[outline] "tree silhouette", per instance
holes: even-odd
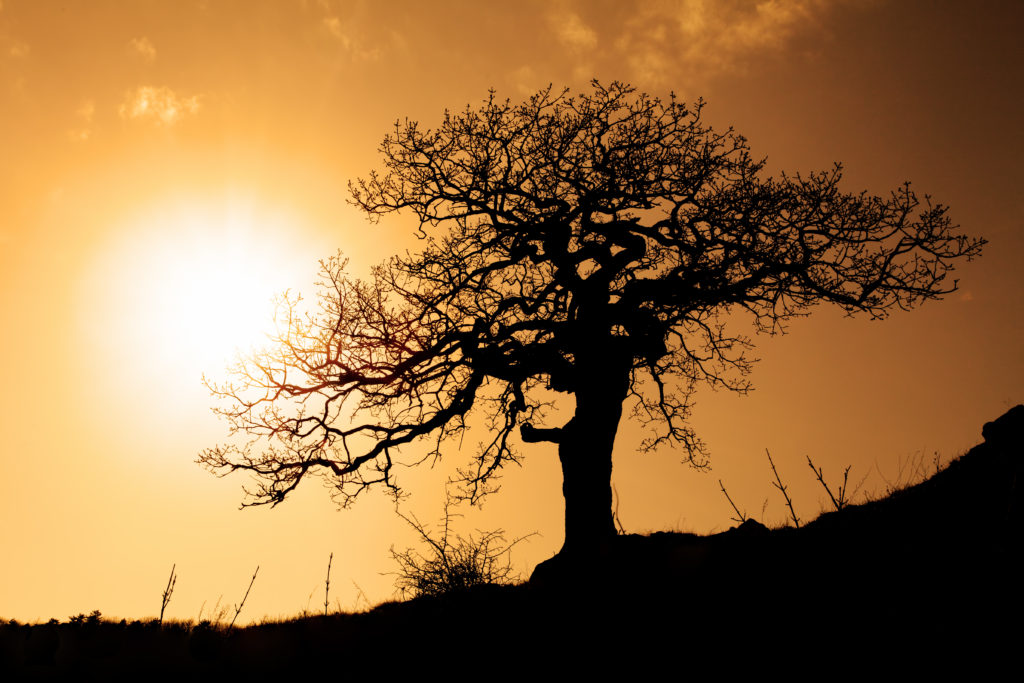
[[[746,140],[731,130],[716,133],[702,121],[702,105],[658,100],[618,82],[605,87],[595,81],[590,91],[576,96],[546,88],[519,105],[490,96],[479,108],[447,113],[436,131],[399,121],[380,147],[386,170],[349,184],[352,201],[374,220],[393,212],[410,211],[419,221],[423,250],[394,257],[375,268],[369,281],[347,277],[340,256],[324,262],[318,307],[300,314],[296,297],[281,300],[279,334],[270,348],[238,363],[228,384],[208,384],[230,407],[216,409],[249,441],[206,449],[199,461],[218,474],[248,470],[258,483],[244,504],[278,504],[308,475],[322,475],[343,505],[377,484],[398,492],[395,470],[402,446],[429,436],[429,457],[440,458],[446,442],[458,447],[474,408],[489,420],[490,434],[459,474],[463,494],[473,501],[493,489],[493,477],[505,464],[520,460],[516,442],[557,444],[565,501],[565,553],[595,549],[614,535],[610,484],[613,444],[624,406],[651,431],[642,449],[675,443],[695,466],[705,465],[708,453],[687,423],[693,391],[704,383],[743,392],[748,386],[750,338],[726,330],[726,315],[746,314],[758,333],[781,332],[786,321],[823,302],[878,319],[956,290],[946,279],[956,259],[978,256],[984,241],[956,234],[945,207],[917,197],[907,183],[885,197],[840,192],[841,165],[820,173],[762,177],[764,162],[752,159]],[[574,396],[574,416],[562,425],[550,425],[552,395]]]

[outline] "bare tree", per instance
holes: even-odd
[[[702,384],[746,392],[751,340],[725,328],[726,315],[746,314],[758,333],[784,332],[784,323],[821,302],[875,318],[951,293],[958,283],[946,279],[956,260],[979,256],[984,241],[957,233],[943,206],[918,197],[906,183],[884,197],[840,191],[841,166],[822,172],[766,177],[740,134],[714,131],[702,121],[702,106],[649,97],[624,84],[593,85],[578,96],[546,88],[519,105],[490,96],[480,107],[446,114],[437,130],[399,121],[380,147],[385,169],[349,184],[352,200],[374,220],[396,211],[412,212],[419,220],[422,251],[393,257],[373,270],[370,280],[349,278],[340,257],[325,261],[317,311],[300,315],[294,298],[282,300],[279,337],[271,348],[238,364],[230,383],[209,385],[229,406],[216,409],[249,441],[206,449],[199,461],[218,474],[247,470],[259,484],[244,504],[279,504],[309,474],[322,474],[342,504],[377,484],[398,493],[395,475],[403,445],[428,437],[430,457],[440,458],[446,442],[463,434],[474,409],[489,420],[491,434],[459,472],[465,497],[475,500],[492,489],[495,473],[521,457],[516,442],[557,444],[566,507],[564,552],[594,549],[615,534],[610,483],[613,444],[624,406],[651,431],[642,448],[675,443],[694,466],[707,463],[707,450],[687,423],[693,392]],[[565,424],[549,425],[551,391],[575,397],[574,415]]]

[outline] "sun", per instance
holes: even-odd
[[[78,309],[91,343],[105,356],[110,368],[119,368],[127,380],[157,387],[165,398],[179,387],[198,388],[202,375],[218,378],[237,355],[263,345],[272,329],[273,300],[286,289],[309,290],[315,278],[319,253],[310,229],[294,214],[252,199],[229,198],[217,201],[188,199],[165,202],[134,215],[97,254],[83,288],[86,294]]]

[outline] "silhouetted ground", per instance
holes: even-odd
[[[825,514],[803,527],[770,530],[753,521],[713,536],[667,533],[621,536],[600,558],[556,558],[540,565],[529,583],[517,586],[485,586],[459,595],[382,604],[368,613],[313,617],[232,630],[202,625],[117,623],[85,618],[76,623],[0,626],[0,671],[31,678],[187,675],[196,678],[271,678],[305,673],[334,678],[408,674],[433,678],[509,678],[519,674],[650,672],[676,679],[703,672],[722,677],[760,673],[774,677],[804,670],[829,679],[863,673],[897,675],[964,668],[982,679],[1009,662],[1019,672],[1024,596],[1021,586],[1024,552],[1020,478],[1024,456],[1024,405],[984,426],[984,442],[928,480],[880,500]]]

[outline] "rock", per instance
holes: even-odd
[[[985,442],[990,444],[1007,443],[1013,440],[1024,440],[1024,405],[1019,404],[1008,411],[997,419],[987,423],[983,426],[982,433]]]
[[[756,536],[763,536],[768,534],[770,530],[758,521],[751,518],[748,518],[739,525],[728,530],[728,533],[732,533],[737,535]]]

